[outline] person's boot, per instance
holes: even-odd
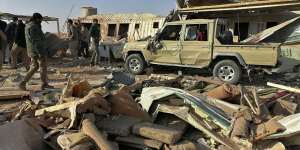
[[[94,63],[90,63],[90,68],[92,68],[96,65]]]
[[[26,91],[27,90],[26,87],[26,83],[22,82],[21,83],[20,82],[18,86],[20,90]]]
[[[43,84],[41,87],[42,90],[49,89],[54,89],[54,86],[52,86],[48,84]]]

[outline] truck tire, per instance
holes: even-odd
[[[140,54],[132,54],[130,55],[126,58],[125,67],[128,72],[134,74],[134,75],[138,75],[142,74],[145,68],[145,62],[143,58]]]
[[[215,65],[213,69],[213,73],[214,77],[216,77],[223,81],[227,83],[233,84],[237,84],[240,81],[241,77],[241,72],[242,74],[241,68],[235,61],[231,60],[224,60],[220,61]]]

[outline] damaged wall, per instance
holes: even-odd
[[[134,40],[138,40],[146,37],[155,34],[159,28],[161,28],[165,19],[165,17],[159,16],[152,14],[144,13],[140,14],[136,14],[132,13],[134,14],[101,14],[85,17],[87,18],[78,18],[81,22],[87,24],[91,24],[93,19],[95,18],[99,20],[100,24],[102,38],[105,40],[114,40],[119,39],[125,36],[126,36],[126,32],[127,30],[128,40],[130,41]],[[112,25],[116,27],[114,29],[108,27]]]

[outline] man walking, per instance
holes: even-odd
[[[98,23],[98,20],[97,19],[93,19],[93,23],[90,29],[91,43],[92,56],[90,66],[92,67],[96,65],[98,65],[99,61],[100,53],[98,49],[99,45],[100,37],[101,39],[100,31]]]
[[[30,69],[30,60],[28,56],[26,47],[25,30],[25,24],[21,21],[23,20],[18,20],[17,28],[16,33],[15,43],[12,49],[11,56],[11,66],[13,69],[17,69],[17,60],[18,56],[21,56],[22,60],[22,62],[27,71]]]
[[[48,51],[44,48],[45,36],[41,28],[41,23],[43,19],[42,15],[38,13],[34,13],[28,24],[26,25],[25,30],[25,35],[27,46],[28,55],[29,55],[32,61],[32,66],[30,69],[27,73],[23,81],[19,84],[19,88],[23,90],[26,90],[26,84],[38,70],[40,66],[41,68],[41,72],[40,70],[41,77],[42,83],[43,81],[41,88],[43,89],[48,88],[52,88],[54,87],[48,85],[47,76],[47,59]]]
[[[7,47],[8,51],[4,51],[4,60],[5,62],[5,58],[6,54],[8,57],[8,61],[10,61],[10,53],[15,40],[16,31],[18,18],[17,17],[13,17],[13,21],[11,22],[6,26],[5,33],[7,37]],[[5,53],[7,52],[8,54]]]

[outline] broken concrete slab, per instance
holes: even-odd
[[[39,125],[36,120],[32,119],[25,119],[27,120],[22,120],[16,121],[12,123],[8,123],[2,126],[0,126],[0,140],[1,150],[50,150],[51,148],[47,146],[47,145],[43,140],[43,136],[44,132],[42,128]]]
[[[161,148],[163,145],[163,143],[159,141],[150,139],[146,139],[141,137],[134,136],[131,136],[127,137],[118,137],[117,136],[116,141],[120,142],[120,143],[125,145],[129,144],[130,145],[135,144],[133,145],[138,145],[142,146],[147,147],[158,149],[162,149]]]
[[[270,135],[280,132],[285,131],[286,129],[283,125],[276,120],[274,119],[273,119],[269,120],[269,121],[258,125],[255,130],[255,139],[256,141],[264,138],[269,136]]]
[[[162,105],[158,105],[156,112],[160,112],[165,113],[172,114],[178,117],[187,122],[192,126],[199,130],[205,134],[209,137],[222,144],[228,148],[234,150],[238,150],[239,148],[239,146],[235,144],[232,140],[227,137],[212,130],[207,127],[205,122],[203,122],[203,118],[201,118],[198,116],[190,112],[190,108],[186,107],[170,106],[160,104]]]
[[[61,135],[57,138],[57,142],[59,146],[63,149],[71,149],[75,147],[77,145],[87,142],[89,140],[88,137],[81,132],[76,132],[78,133],[68,133]]]
[[[169,128],[175,129],[176,130],[182,132],[183,135],[184,133],[188,127],[189,126],[188,123],[183,120],[179,118],[174,115],[169,114],[165,114],[161,113],[162,114],[158,114],[158,116],[155,120],[155,124],[157,124],[168,127]]]
[[[287,129],[285,131],[270,135],[264,139],[276,139],[285,138],[289,137],[294,136],[300,133],[300,126],[299,121],[300,123],[300,114],[296,114],[285,117],[277,121]]]
[[[100,149],[107,150],[117,150],[113,144],[107,140],[105,136],[99,131],[93,122],[89,119],[84,119],[82,123],[82,132],[89,137],[94,140],[94,141]]]
[[[164,143],[171,144],[173,144],[180,140],[182,136],[182,132],[177,130],[173,129],[167,127],[154,124],[150,123],[141,123],[133,126],[132,132],[137,135],[139,135],[148,138],[160,141]]]
[[[237,86],[226,84],[223,85],[209,91],[208,93],[207,91],[207,95],[210,97],[222,100],[231,101],[233,101],[235,97],[236,97],[240,95],[240,90]]]
[[[233,137],[237,137],[241,138],[248,139],[250,135],[250,122],[242,115],[241,115],[236,118],[234,123],[233,128],[231,135]]]
[[[286,116],[295,114],[297,110],[298,104],[296,104],[296,103],[285,100],[278,99],[276,103],[273,110],[273,114],[279,116],[277,115],[281,115]]]
[[[211,148],[209,146],[197,143],[194,143],[190,141],[184,140],[186,141],[182,141],[176,144],[167,146],[165,144],[165,150],[211,150]]]
[[[114,116],[107,118],[97,121],[96,122],[96,126],[100,129],[106,132],[106,133],[115,135],[120,136],[129,136],[131,132],[131,128],[136,124],[141,122],[142,121],[141,119],[125,116]]]
[[[151,120],[150,116],[144,111],[141,108],[134,100],[133,98],[127,90],[120,90],[113,94],[112,95],[107,97],[107,99],[111,104],[111,114],[114,115],[122,115],[134,117],[139,118],[145,120]]]

